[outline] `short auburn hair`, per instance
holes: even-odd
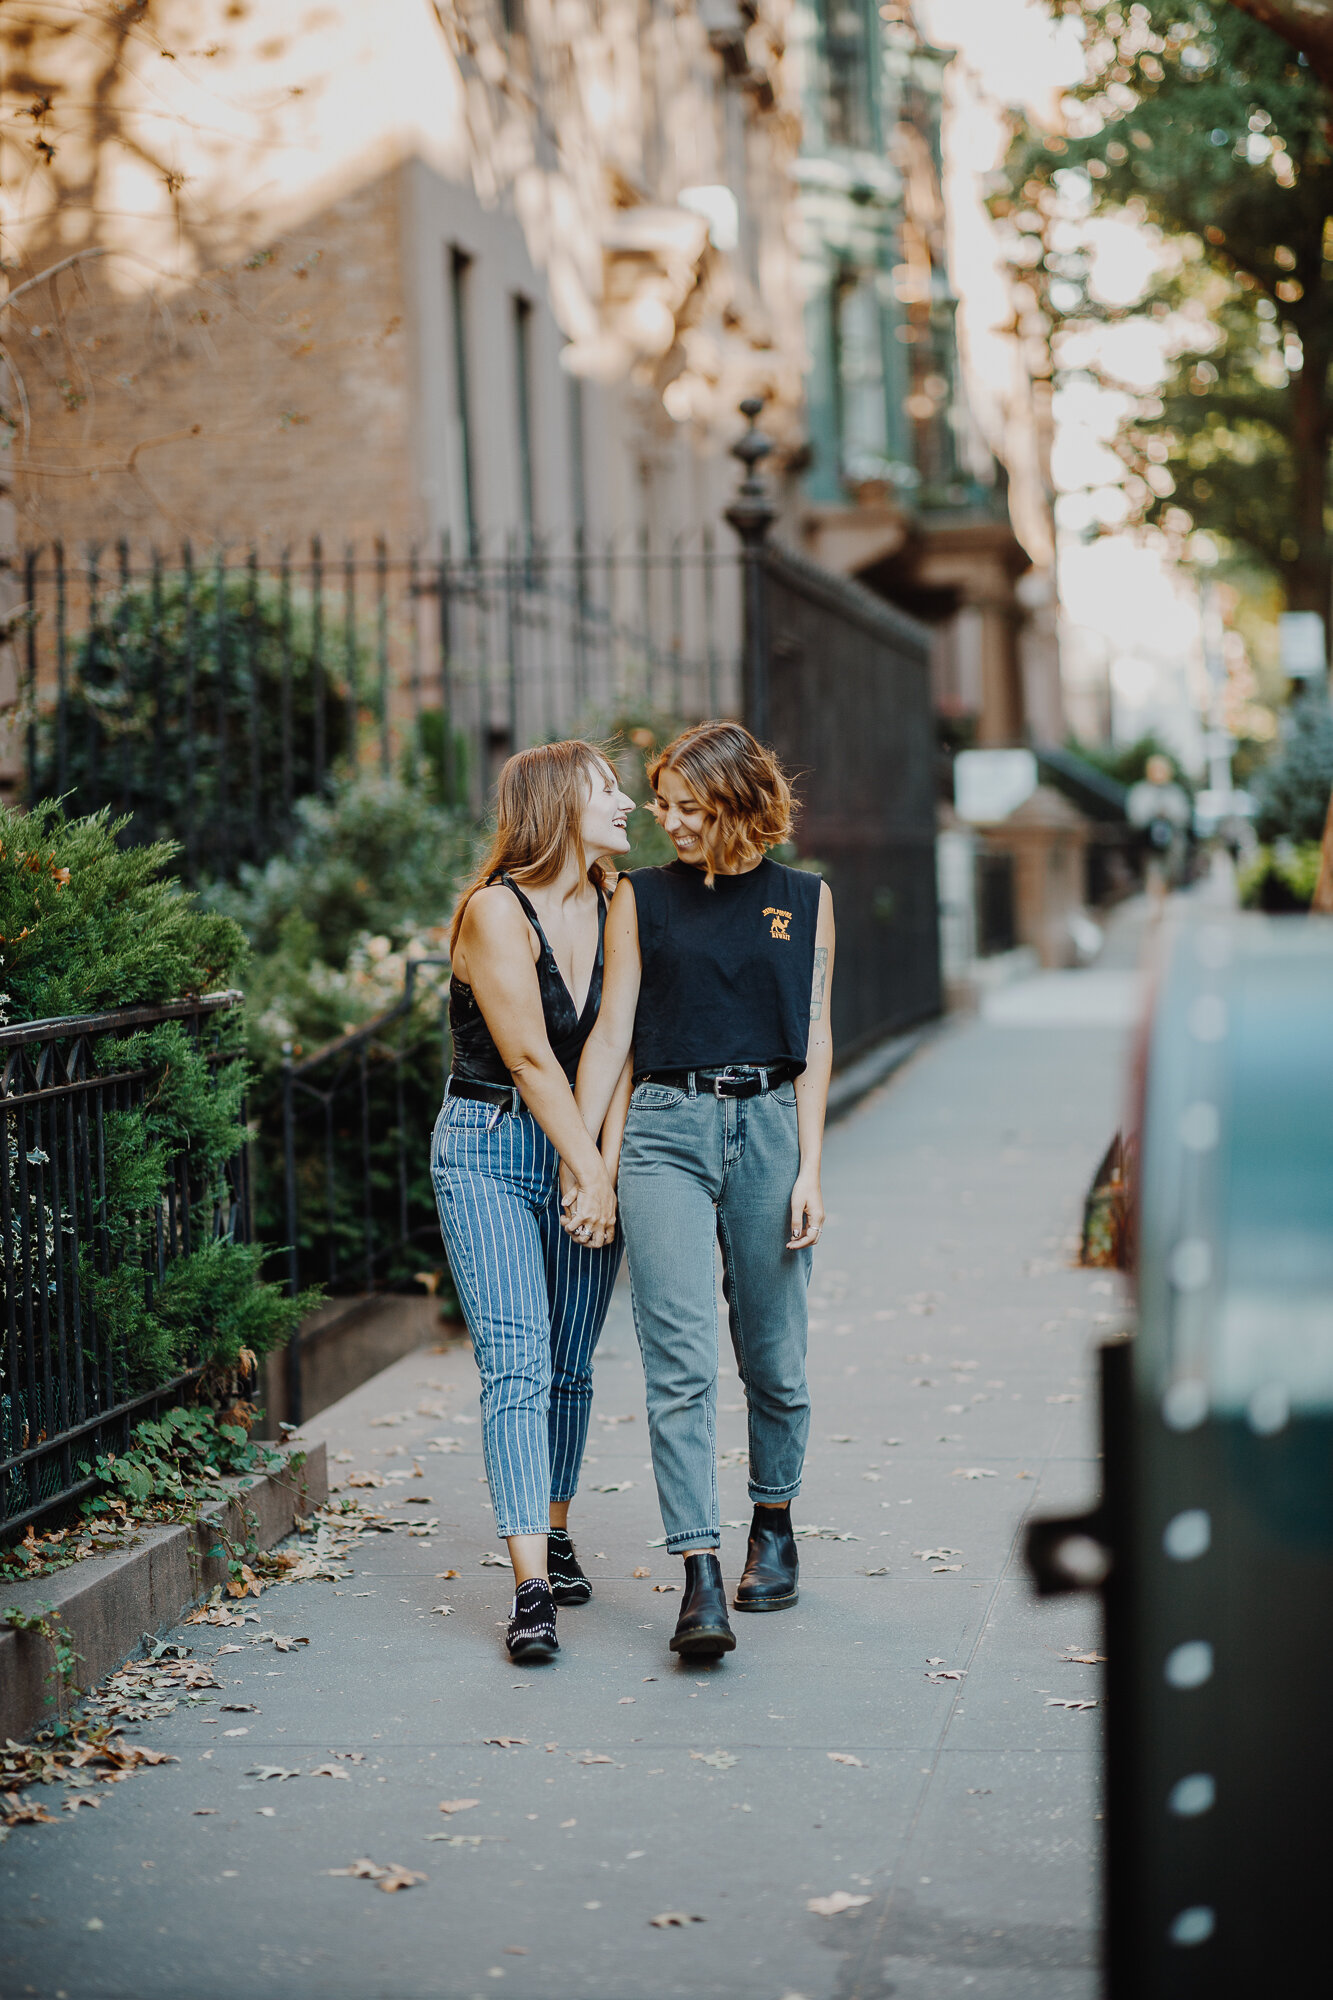
[[[708,721],[685,730],[650,762],[647,775],[655,791],[661,773],[674,769],[685,779],[707,816],[700,836],[706,859],[706,882],[710,887],[717,872],[735,873],[755,864],[769,848],[791,838],[793,813],[799,808],[777,756],[735,721]]]

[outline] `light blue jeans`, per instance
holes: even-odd
[[[619,1203],[630,1268],[634,1314],[645,1370],[650,1441],[667,1548],[674,1552],[720,1539],[716,1446],[718,1346],[714,1242],[721,1244],[731,1340],[748,1403],[750,1497],[757,1502],[784,1502],[798,1494],[810,1420],[806,1379],[807,1295],[812,1252],[788,1250],[790,1197],[800,1162],[794,1085],[748,1099],[720,1099],[645,1082],[632,1095],[619,1172]]]
[[[432,1136],[431,1170],[442,1233],[481,1375],[484,1459],[499,1535],[546,1534],[550,1503],[570,1500],[576,1493],[592,1405],[592,1356],[608,1311],[622,1252],[620,1238],[601,1250],[579,1245],[560,1227],[557,1151],[529,1111],[505,1112],[480,1100],[446,1097]]]

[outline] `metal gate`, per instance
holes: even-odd
[[[796,832],[799,853],[821,864],[836,899],[838,946],[832,1021],[839,1063],[886,1035],[940,1012],[941,991],[935,858],[934,735],[926,629],[861,586],[816,567],[784,549],[770,545],[747,551],[753,586],[747,594],[747,722],[782,755],[802,804]]]

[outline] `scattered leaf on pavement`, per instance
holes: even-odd
[[[376,1887],[388,1893],[393,1893],[426,1881],[427,1877],[423,1874],[406,1868],[400,1864],[380,1865],[366,1857],[353,1862],[348,1868],[325,1870],[328,1875],[353,1877],[371,1880]]]
[[[1084,1652],[1069,1650],[1062,1657],[1063,1663],[1089,1664],[1106,1663],[1107,1656],[1094,1651],[1088,1651]]]
[[[453,1611],[453,1607],[448,1604],[440,1604],[432,1608],[432,1613],[440,1615],[452,1615]]]
[[[335,1779],[351,1780],[350,1772],[340,1769],[334,1763],[326,1763],[316,1767],[311,1771],[310,1775],[323,1776]]]
[[[447,1815],[458,1813],[477,1807],[481,1802],[477,1799],[456,1799],[441,1801],[438,1809]]]
[[[692,1924],[705,1922],[706,1918],[694,1914],[676,1911],[669,1911],[654,1916],[649,1921],[651,1927],[663,1928],[684,1927]]]
[[[602,1483],[593,1487],[593,1491],[604,1494],[612,1494],[621,1492],[630,1488],[635,1484],[631,1479],[622,1481]]]
[[[671,1594],[679,1591],[680,1586],[673,1583],[658,1583],[653,1585],[654,1592],[662,1594]]]
[[[495,1552],[486,1552],[479,1559],[479,1566],[500,1567],[510,1567],[511,1565],[508,1557],[499,1554]]]
[[[589,1753],[579,1757],[578,1762],[582,1765],[613,1764],[615,1760],[611,1757],[603,1753]]]
[[[710,1753],[702,1753],[695,1750],[690,1751],[690,1759],[702,1762],[717,1769],[724,1770],[731,1768],[739,1762],[739,1758],[734,1754],[721,1749],[717,1749]]]
[[[925,1677],[930,1683],[937,1684],[954,1681],[959,1682],[966,1677],[966,1670],[937,1669],[927,1673]]]
[[[863,1761],[854,1755],[848,1753],[830,1752],[826,1754],[830,1761],[843,1765],[864,1768]]]
[[[635,1568],[632,1573],[634,1578],[639,1579],[646,1579],[650,1577],[651,1573],[650,1569],[641,1566]]]
[[[261,1781],[275,1780],[281,1782],[290,1779],[298,1778],[301,1774],[298,1770],[289,1769],[273,1763],[252,1768],[247,1774]]]
[[[969,1480],[975,1480],[998,1476],[996,1472],[990,1469],[974,1467],[972,1468],[955,1468],[953,1476],[960,1476]]]
[[[812,1898],[807,1901],[806,1907],[812,1913],[827,1917],[832,1917],[845,1911],[865,1905],[871,1898],[867,1895],[856,1895],[840,1890],[825,1896]]]
[[[459,1573],[457,1569],[451,1568],[444,1572],[436,1573],[436,1580],[450,1580],[456,1578]]]
[[[484,1744],[507,1748],[521,1746],[526,1746],[529,1740],[515,1736],[500,1735],[482,1740]]]
[[[877,1567],[868,1567],[862,1573],[868,1577],[883,1576],[889,1573],[887,1566],[882,1565]]]
[[[80,1806],[100,1807],[102,1799],[82,1791],[73,1794],[65,1800],[63,1809],[68,1813],[74,1814]]]
[[[1048,1698],[1045,1702],[1044,1706],[1075,1710],[1086,1710],[1095,1709],[1099,1704],[1096,1699],[1080,1699]]]

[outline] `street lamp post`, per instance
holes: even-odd
[[[768,636],[762,571],[764,542],[776,514],[767,484],[757,468],[772,449],[772,440],[758,429],[757,420],[765,404],[762,397],[746,397],[738,407],[747,420],[747,429],[731,449],[746,471],[735,499],[725,511],[725,518],[740,538],[743,585],[742,707],[745,723],[760,740],[766,739],[770,725]]]

